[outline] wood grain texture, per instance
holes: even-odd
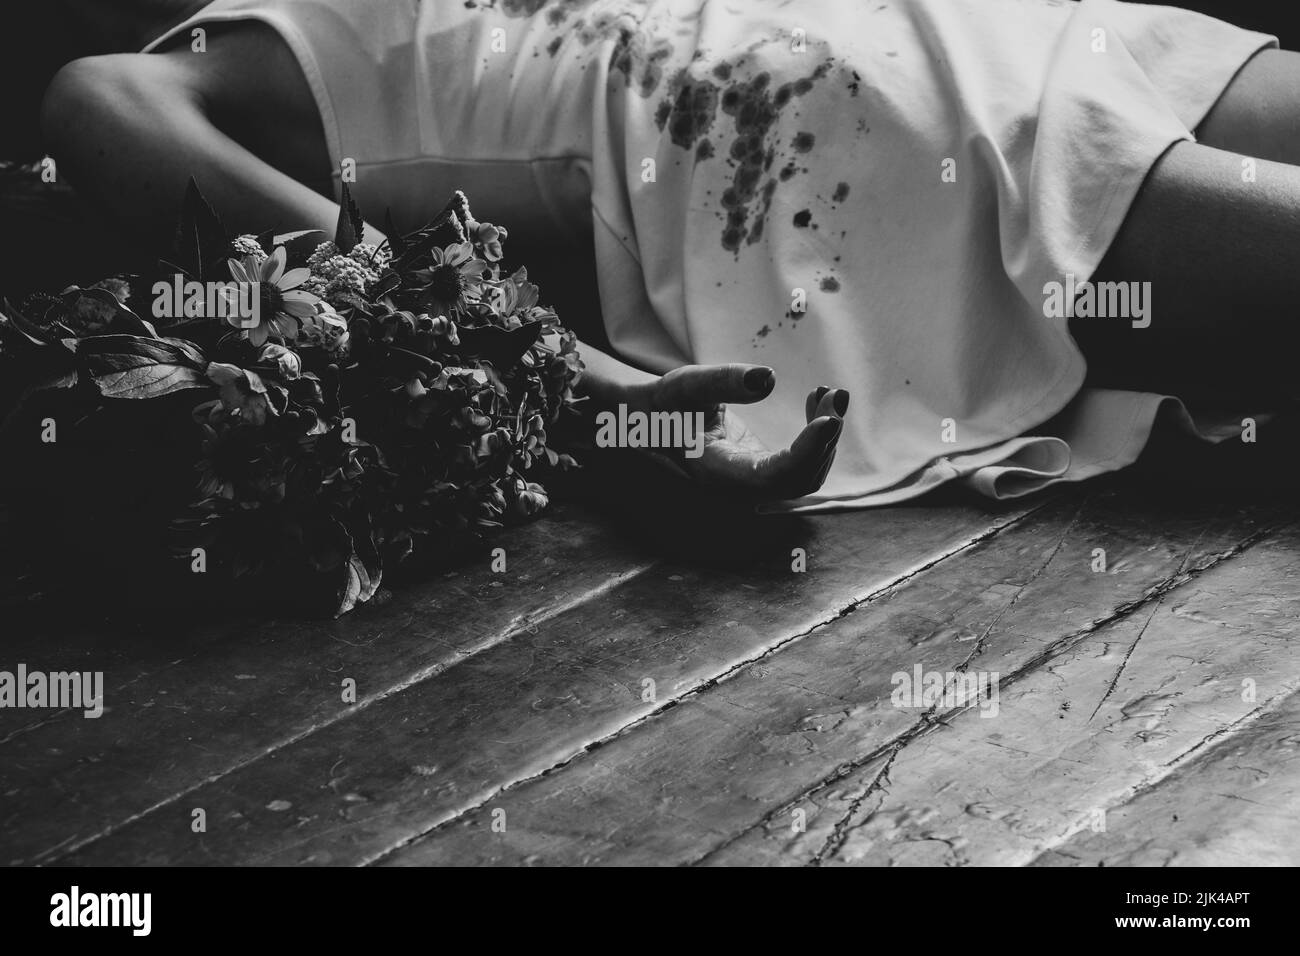
[[[287,741],[272,752],[206,780],[58,858],[82,864],[134,860],[153,862],[363,863],[371,861],[522,780],[548,772],[730,672],[803,636],[863,600],[1019,518],[1023,508],[990,516],[982,508],[914,508],[836,515],[833,520],[764,525],[781,531],[769,540],[756,539],[741,565],[705,568],[668,560],[540,623],[461,659],[456,666],[424,673],[374,705]],[[207,834],[192,835],[187,824],[195,807],[203,808],[210,822]],[[810,572],[792,572],[792,544],[805,549]],[[644,699],[645,680],[655,681],[654,699]]]
[[[1300,694],[1270,699],[1161,778],[1106,813],[1104,831],[1083,828],[1034,859],[1032,866],[1296,866],[1300,861],[1297,821],[1300,817]]]
[[[1098,485],[1002,511],[953,503],[762,522],[725,548],[710,528],[658,528],[670,548],[572,505],[508,537],[505,575],[479,564],[394,595],[388,602],[337,622],[207,622],[182,635],[80,626],[28,616],[4,650],[31,667],[105,669],[108,711],[98,722],[64,713],[0,710],[0,859],[51,864],[321,864],[1072,865],[1299,859],[1300,840],[1286,824],[1295,807],[1295,689],[1300,686],[1299,603],[1291,567],[1300,548],[1294,506],[1175,501]],[[998,716],[982,718],[979,706],[895,707],[893,674],[922,670],[999,675]],[[359,704],[341,702],[342,678],[357,680]],[[792,570],[793,549],[806,552],[807,572]],[[206,813],[206,833],[190,829],[196,808]],[[1255,682],[1253,702],[1239,693],[1247,677]],[[1106,832],[1087,829],[1100,812]]]
[[[106,712],[99,719],[86,719],[77,712],[0,710],[0,820],[4,820],[3,859],[9,862],[44,862],[207,781],[256,760],[450,666],[648,569],[655,561],[575,509],[562,510],[548,520],[520,528],[508,538],[506,572],[494,574],[484,562],[401,591],[383,604],[334,622],[225,621],[169,632],[126,626],[64,630],[59,622],[34,618],[5,646],[6,667],[23,661],[31,670],[103,670]],[[342,680],[356,681],[356,704],[343,702]]]
[[[527,782],[383,859],[392,864],[699,863],[727,857],[754,832],[791,827],[794,810],[814,811],[809,799],[865,778],[864,794],[847,793],[849,809],[868,797],[881,759],[931,732],[946,716],[892,707],[890,674],[922,665],[927,670],[959,670],[975,664],[1013,679],[1040,669],[1093,637],[1106,622],[1125,619],[1202,569],[1229,559],[1283,518],[1232,510],[1149,514],[1110,496],[1050,508],[913,579],[800,642],[739,672],[555,773]],[[1108,552],[1108,572],[1092,573],[1089,560],[1097,546]],[[979,774],[978,763],[959,759],[962,773]],[[493,829],[503,812],[506,832]]]
[[[711,859],[715,863],[809,862],[862,865],[1025,865],[1046,858],[1073,864],[1163,863],[1184,853],[1199,862],[1275,863],[1300,861],[1293,815],[1296,787],[1294,696],[1300,684],[1300,650],[1294,640],[1300,605],[1293,568],[1300,534],[1293,528],[1197,575],[1182,587],[1091,633],[1049,663],[1001,684],[997,716],[972,708],[947,716],[876,762],[811,795],[805,803],[807,833],[768,825]],[[1260,801],[1243,789],[1241,753],[1259,746],[1254,782],[1270,780],[1274,798]],[[1211,810],[1230,803],[1233,811],[1221,817]],[[1217,852],[1205,851],[1212,833]],[[1244,820],[1237,804],[1252,809]]]

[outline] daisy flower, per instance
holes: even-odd
[[[433,263],[429,268],[419,270],[414,274],[425,283],[420,305],[432,313],[464,312],[468,304],[467,293],[480,293],[482,285],[481,276],[487,268],[487,262],[475,256],[472,243],[464,242],[441,248],[436,247],[430,252]]]
[[[281,245],[261,263],[251,255],[238,260],[233,259],[228,263],[235,282],[253,284],[258,287],[260,298],[260,317],[257,325],[251,326],[237,316],[228,319],[231,325],[247,331],[249,340],[256,346],[261,346],[273,335],[284,341],[295,341],[300,320],[314,315],[319,297],[299,288],[310,276],[309,269],[301,268],[285,271],[286,251]]]
[[[539,303],[539,287],[528,281],[526,268],[520,267],[515,273],[496,282],[489,283],[490,287],[489,299],[503,317],[512,317],[522,312],[526,314]]]

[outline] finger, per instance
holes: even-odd
[[[830,449],[825,458],[824,463],[817,473],[814,491],[820,489],[825,483],[835,459],[838,447],[838,440]]]
[[[818,417],[803,430],[788,449],[769,455],[758,463],[756,470],[763,490],[784,497],[799,497],[812,492],[820,486],[818,479],[829,456],[833,453],[842,431],[842,420],[836,416]]]
[[[844,417],[848,409],[850,396],[848,390],[836,388],[828,390],[820,399],[813,418],[825,416]]]
[[[806,422],[809,423],[819,416],[818,411],[819,405],[822,399],[830,389],[824,385],[818,387],[809,393],[806,399],[805,408]]]
[[[667,409],[704,408],[729,403],[741,404],[757,402],[767,397],[775,386],[775,373],[770,367],[740,363],[721,365],[704,365],[686,366],[669,373],[661,380],[660,405]]]
[[[825,395],[821,404],[825,407],[824,414],[843,418],[849,408],[850,393],[843,389],[832,389]],[[825,457],[824,461],[818,471],[813,491],[820,489],[825,482],[834,461],[838,445],[838,439],[830,445]]]

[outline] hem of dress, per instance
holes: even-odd
[[[1235,54],[1224,58],[1225,69],[1192,112],[1197,120],[1181,135],[1153,140],[1140,161],[1131,163],[1117,180],[1111,180],[1095,206],[1099,213],[1076,247],[1074,268],[1081,281],[1089,281],[1114,242],[1144,182],[1161,159],[1179,142],[1196,141],[1194,130],[1221,99],[1230,84],[1256,55],[1265,50],[1279,47],[1276,37],[1242,29]],[[948,456],[939,456],[872,491],[827,497],[812,495],[769,510],[804,513],[898,504],[918,498],[949,482],[967,477],[951,468],[935,482],[924,482],[926,474],[942,470]],[[1086,361],[1064,322],[1058,326],[1060,337],[1069,350],[1070,360],[1062,374],[1044,396],[1028,406],[1027,411],[1007,423],[1007,430],[1019,429],[994,444],[1010,442],[1063,412],[1085,387]],[[1072,462],[1063,475],[1045,478],[1041,485],[1017,494],[997,498],[975,488],[977,494],[991,501],[1004,501],[1034,493],[1054,484],[1083,480],[1133,465],[1149,442],[1156,425],[1156,414],[1132,418],[1119,452],[1102,461]],[[1077,384],[1062,398],[1058,386],[1077,368]],[[1170,398],[1187,408],[1180,397],[1155,393],[1162,400],[1153,403],[1157,412]],[[1072,476],[1076,468],[1085,475]]]

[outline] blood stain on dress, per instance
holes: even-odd
[[[840,291],[841,285],[837,278],[831,276],[823,277],[820,283],[820,289],[825,292],[830,293],[836,293]]]
[[[720,95],[718,87],[708,80],[693,80],[684,69],[679,71],[670,82],[670,96],[661,101],[656,111],[656,123],[662,131],[666,125],[673,143],[683,149],[689,150],[710,130],[716,117]]]
[[[841,181],[837,185],[831,197],[833,202],[842,203],[847,197],[850,190],[848,183]]]
[[[803,209],[793,215],[793,225],[798,228],[807,228],[811,221],[811,211],[808,209]]]
[[[663,73],[663,64],[673,53],[672,44],[660,37],[653,38],[640,31],[623,25],[619,30],[618,39],[612,50],[609,65],[610,72],[621,74],[629,86],[643,97],[648,97],[659,87]]]
[[[666,98],[655,109],[654,119],[661,132],[666,129],[673,143],[684,150],[696,150],[696,162],[712,157],[720,147],[730,159],[733,171],[731,184],[719,198],[726,217],[721,239],[723,247],[739,256],[740,246],[760,240],[778,178],[764,177],[778,160],[777,146],[770,141],[784,108],[806,94],[829,72],[836,59],[830,54],[808,75],[791,79],[772,89],[772,74],[762,69],[746,81],[735,74],[759,47],[785,40],[785,36],[761,37],[725,61],[716,62],[705,77],[692,77],[684,66],[669,80]],[[614,10],[590,10],[596,0],[471,0],[467,6],[496,10],[510,17],[528,17],[547,7],[546,22],[587,46],[614,38],[608,66],[610,77],[622,76],[630,90],[647,99],[663,85],[665,68],[677,50],[656,24],[646,23],[657,5],[651,0],[627,3]],[[719,118],[719,109],[733,119],[736,133],[728,149],[721,134],[707,138]],[[794,136],[793,147],[802,154],[811,151],[815,141],[812,133],[800,132]],[[808,169],[787,162],[777,175],[781,183]],[[687,38],[698,34],[689,24],[677,24],[676,35]],[[562,45],[563,37],[554,37],[545,49],[554,58]],[[691,63],[703,59],[696,48]]]
[[[733,119],[736,133],[726,154],[734,172],[731,184],[719,199],[727,214],[722,236],[722,247],[738,255],[741,245],[757,242],[763,234],[763,226],[778,179],[762,179],[777,160],[776,144],[769,142],[783,106],[812,89],[816,80],[825,76],[831,65],[829,58],[809,75],[771,89],[772,74],[762,70],[747,81],[737,79],[722,87],[712,80],[719,74],[716,65],[709,77],[695,78],[680,69],[670,82],[668,99],[672,105],[665,116],[661,108],[657,114],[675,144],[687,149],[714,126],[718,108]],[[795,173],[793,167],[777,175],[785,182]],[[709,89],[713,95],[704,94],[701,89]]]

